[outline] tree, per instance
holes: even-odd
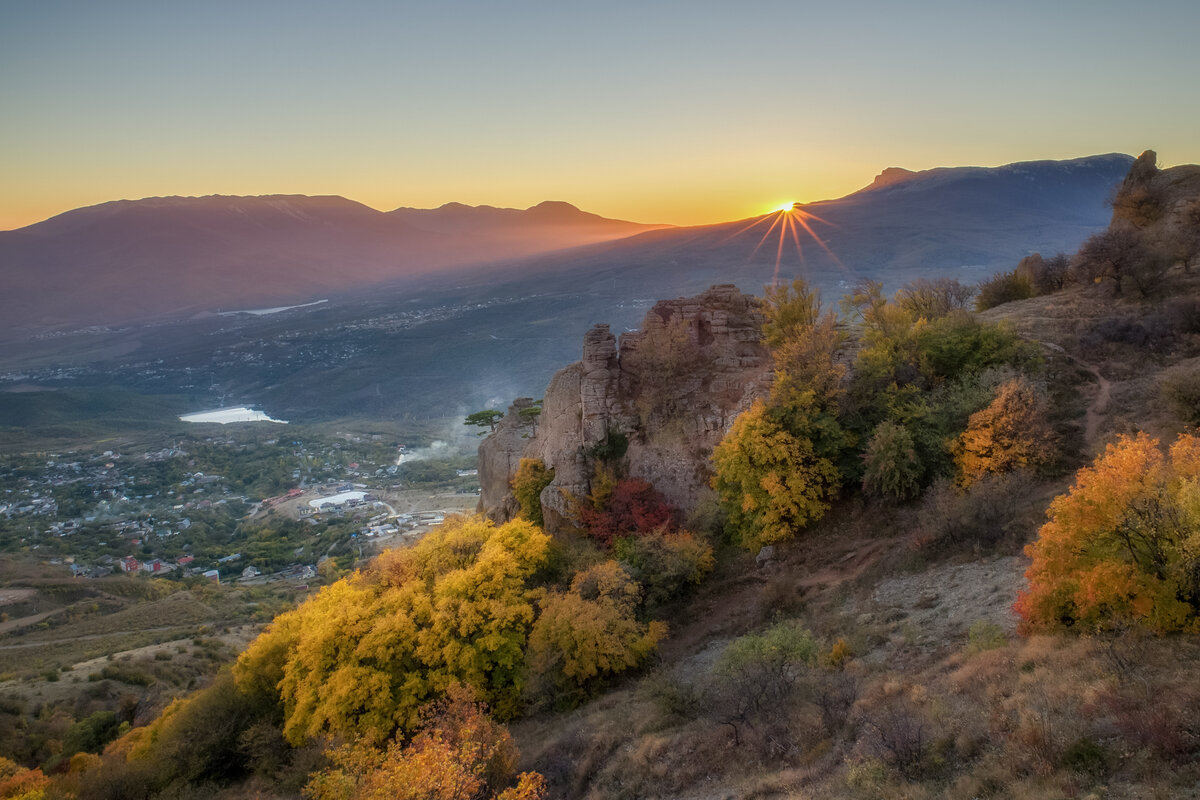
[[[738,540],[746,548],[756,550],[762,546],[792,538],[804,526],[824,515],[840,485],[841,475],[829,456],[819,452],[813,441],[832,438],[821,428],[836,425],[816,408],[810,392],[789,409],[770,409],[760,400],[740,416],[712,455],[715,471],[713,485]]]
[[[691,587],[699,584],[715,565],[712,547],[695,535],[687,531],[672,533],[659,529],[646,534],[618,539],[613,551],[622,566],[644,590],[646,606],[653,608],[671,601]]]
[[[524,517],[540,527],[545,524],[540,496],[543,490],[554,480],[554,470],[546,468],[545,464],[539,459],[522,458],[519,462],[518,469],[511,480],[511,489]]]
[[[550,592],[541,601],[541,612],[529,638],[529,665],[540,693],[552,692],[560,704],[572,705],[584,699],[604,681],[644,662],[655,650],[668,631],[664,622],[640,623],[635,615],[642,590],[616,561],[609,560],[576,574],[568,592]]]
[[[1072,269],[1079,280],[1100,283],[1111,280],[1116,295],[1121,295],[1133,287],[1143,296],[1148,295],[1158,284],[1170,265],[1169,260],[1147,247],[1140,232],[1127,228],[1111,228],[1087,239],[1077,252]]]
[[[959,486],[968,486],[986,474],[1003,473],[1017,469],[1041,467],[1052,459],[1055,435],[1046,420],[1045,401],[1033,385],[1022,376],[1007,381],[999,387],[995,399],[985,408],[971,415],[966,430],[956,440],[954,451]]]
[[[885,420],[875,429],[863,458],[865,465],[863,484],[864,491],[870,494],[902,500],[918,496],[921,486],[922,466],[916,452],[913,437],[906,427]]]
[[[919,278],[904,285],[896,294],[895,303],[915,318],[934,319],[945,315],[953,311],[968,309],[968,303],[976,291],[973,287],[965,285],[954,279],[944,277],[935,279]]]
[[[1200,627],[1200,437],[1182,435],[1164,457],[1157,440],[1141,433],[1110,444],[1091,466],[1080,470],[1068,494],[1054,498],[1036,541],[1025,549],[1033,561],[1026,574],[1030,587],[1019,595],[1015,608],[1022,617],[1024,632],[1068,628],[1086,631],[1102,631],[1137,624],[1157,632],[1190,631]]]
[[[505,416],[504,412],[496,409],[488,409],[476,412],[467,416],[464,421],[464,424],[470,426],[487,427],[490,431],[494,431],[497,423],[501,419]],[[481,431],[480,435],[484,435]]]
[[[351,734],[378,744],[397,730],[414,731],[420,708],[455,681],[467,683],[502,716],[515,713],[520,696],[525,645],[534,617],[532,575],[546,561],[549,538],[529,521],[518,519],[497,527],[482,518],[452,518],[412,547],[381,553],[370,569],[329,585],[296,609],[279,616],[240,657],[233,671],[239,687],[246,695],[269,698],[283,707],[283,733],[294,745],[324,734]]]
[[[421,726],[410,742],[397,737],[381,751],[362,741],[345,744],[328,752],[334,765],[312,776],[303,794],[311,800],[542,800],[545,795],[544,779],[537,773],[515,774],[518,752],[507,730],[489,718],[484,707],[475,701],[469,689],[457,683],[448,688],[446,699],[423,709]]]
[[[846,367],[834,357],[846,338],[833,311],[823,312],[819,291],[809,288],[803,280],[798,279],[788,286],[769,287],[766,292],[766,322],[763,328],[764,340],[771,351],[775,367],[775,378],[772,390],[772,404],[788,403],[791,396],[809,390],[824,400],[831,400],[841,392]]]

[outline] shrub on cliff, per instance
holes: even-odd
[[[540,527],[544,525],[543,511],[540,498],[542,492],[554,479],[554,470],[546,468],[545,464],[539,459],[521,458],[517,471],[511,480],[513,494],[520,508],[520,513],[527,519]]]
[[[603,492],[592,497],[595,502],[580,503],[577,512],[580,522],[590,536],[606,546],[611,545],[618,537],[634,536],[662,529],[673,529],[678,515],[677,511],[654,487],[650,482],[637,478],[623,478],[608,486],[613,473],[603,471],[597,474],[602,478]]]

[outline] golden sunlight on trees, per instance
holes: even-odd
[[[834,464],[847,439],[837,420],[837,402],[846,368],[835,356],[844,339],[833,312],[822,312],[819,294],[799,279],[791,285],[768,289],[763,333],[775,363],[775,378],[769,402],[758,401],[738,418],[712,456],[715,472],[712,484],[742,546],[753,549],[790,538],[805,525],[823,516],[841,483],[841,473]]]
[[[554,469],[547,469],[541,459],[521,458],[517,471],[511,481],[513,495],[519,505],[521,514],[527,519],[540,527],[544,524],[543,513],[540,497],[541,493],[554,479]]]
[[[1089,631],[1117,629],[1134,623],[1158,632],[1195,630],[1200,622],[1200,438],[1183,434],[1164,456],[1157,440],[1141,432],[1135,437],[1123,437],[1109,446],[1093,465],[1080,470],[1069,493],[1055,498],[1048,512],[1050,519],[1040,530],[1038,540],[1025,549],[1034,561],[1026,573],[1030,587],[1020,595],[1016,605],[1026,632],[1068,627]]]
[[[999,387],[995,399],[985,408],[971,415],[967,429],[958,438],[953,449],[958,473],[958,485],[966,487],[986,475],[1007,472],[1021,468],[1036,468],[1049,462],[1053,455],[1055,435],[1047,421],[1045,403],[1035,386],[1022,376],[1007,381]]]
[[[836,315],[831,310],[823,313],[819,292],[809,288],[804,281],[797,279],[791,286],[769,287],[766,292],[766,322],[763,328],[764,340],[771,351],[775,366],[775,382],[772,389],[772,404],[785,404],[795,394],[810,390],[819,398],[831,400],[841,391],[841,383],[845,375],[845,366],[834,358],[846,335],[838,326]]]
[[[327,733],[356,735],[378,744],[398,729],[413,730],[420,707],[456,680],[470,685],[503,716],[515,713],[519,700],[526,639],[534,618],[532,575],[546,560],[549,537],[521,518],[497,527],[480,518],[449,519],[412,548],[382,553],[370,571],[339,580],[296,609],[281,616],[243,653],[233,671],[242,692],[268,696],[284,708],[284,735],[295,744]]]
[[[635,616],[642,590],[616,561],[606,561],[576,575],[568,592],[549,592],[541,602],[541,613],[530,634],[529,661],[536,690],[553,695],[560,704],[574,705],[604,681],[644,662],[655,650],[668,631],[664,622],[640,623]]]
[[[792,408],[787,427],[779,421],[778,416],[761,401],[740,416],[713,454],[715,468],[714,487],[741,544],[751,550],[790,538],[807,524],[824,516],[840,484],[840,473],[831,460],[817,453],[811,437],[803,435],[816,419],[818,412],[813,406]]]
[[[482,706],[474,701],[469,689],[457,683],[447,688],[447,700],[424,709],[420,729],[408,743],[397,737],[382,751],[362,741],[346,744],[329,752],[333,765],[313,776],[303,793],[309,800],[542,800],[545,796],[545,781],[536,773],[515,774],[518,753],[506,728],[490,719]]]

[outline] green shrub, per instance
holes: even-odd
[[[973,654],[1002,647],[1007,644],[1008,638],[1003,628],[996,624],[983,620],[979,620],[971,625],[968,634],[968,652]]]
[[[712,547],[690,532],[670,533],[660,529],[644,535],[620,538],[615,542],[613,553],[632,578],[643,587],[645,604],[651,608],[662,605],[682,595],[691,587],[699,584],[715,565]]]
[[[540,499],[541,492],[551,483],[554,477],[554,470],[546,468],[545,464],[539,459],[521,458],[518,469],[511,482],[512,491],[524,517],[540,527],[544,524],[543,511]]]
[[[912,435],[904,426],[886,421],[877,426],[863,456],[865,467],[863,482],[863,490],[868,493],[887,498],[903,500],[919,495],[922,466],[916,452]]]

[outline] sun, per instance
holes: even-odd
[[[773,209],[771,213],[788,212],[794,209],[794,202],[789,201]]]

